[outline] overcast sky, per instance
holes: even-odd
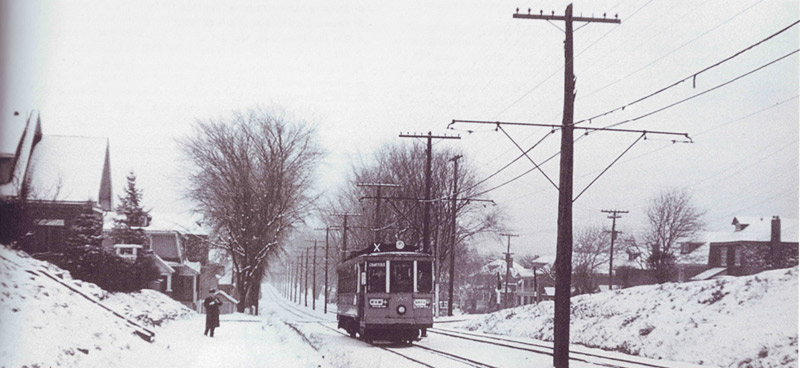
[[[114,193],[121,193],[128,170],[136,172],[146,205],[156,214],[182,212],[179,156],[173,139],[186,135],[195,119],[216,117],[260,105],[279,105],[318,126],[321,140],[329,154],[319,174],[324,187],[336,187],[356,156],[369,155],[380,145],[398,141],[399,131],[460,134],[463,139],[438,142],[434,148],[458,145],[484,178],[505,165],[520,154],[510,139],[490,126],[456,125],[457,131],[444,130],[452,119],[494,120],[560,124],[563,99],[563,23],[511,18],[516,9],[563,13],[567,1],[454,1],[420,2],[332,1],[119,1],[43,2],[2,0],[2,122],[15,111],[40,110],[44,133],[109,137]],[[666,188],[686,188],[706,214],[710,230],[727,230],[734,215],[798,217],[798,58],[795,54],[729,84],[619,128],[686,132],[694,144],[674,144],[654,134],[639,142],[574,203],[575,229],[588,224],[611,226],[602,209],[628,210],[617,226],[632,234],[642,227],[648,198]],[[623,105],[687,77],[750,46],[795,22],[799,18],[798,1],[612,1],[575,1],[574,15],[597,16],[618,14],[622,24],[575,24],[575,31],[576,119],[587,118]],[[515,252],[545,254],[555,253],[557,192],[542,174],[534,172],[484,195],[507,209],[509,230],[522,235],[511,242]],[[725,83],[798,49],[798,25],[727,62],[665,92],[585,125],[600,127],[634,118]],[[639,137],[635,134],[605,132],[589,135],[575,144],[575,195]],[[526,149],[548,133],[548,128],[506,128],[511,137]],[[522,159],[486,182],[485,189],[495,187],[533,167]],[[560,150],[557,132],[532,151],[531,157],[539,163]],[[558,182],[558,159],[542,166],[549,177]],[[496,240],[480,245],[489,250],[504,250],[504,241]]]

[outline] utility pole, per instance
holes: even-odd
[[[452,236],[450,254],[450,262],[449,285],[448,296],[449,300],[448,307],[448,316],[453,316],[454,288],[455,264],[455,254],[457,239],[456,231],[457,227],[456,223],[457,217],[457,200],[458,164],[458,160],[463,156],[457,155],[450,160],[454,163],[453,194],[451,208],[452,206],[452,231],[451,229]]]
[[[381,187],[390,187],[395,188],[400,187],[400,185],[387,183],[357,183],[357,187],[376,187],[376,204],[374,229],[375,233],[375,242],[379,243],[382,242],[381,229],[382,227],[380,214],[381,200]]]
[[[325,275],[324,298],[325,302],[324,307],[324,313],[327,314],[329,287],[329,279],[328,275],[329,265],[329,230],[334,229],[340,228],[336,226],[327,226],[324,228],[317,228],[314,230],[325,230],[326,233],[325,238]]]
[[[510,269],[512,265],[512,253],[510,253],[511,237],[517,237],[520,235],[512,234],[500,234],[500,236],[506,236],[508,240],[507,251],[505,254],[506,256],[506,263],[507,269],[506,273],[505,282],[504,308],[508,308],[508,292],[509,294],[508,286],[510,274]]]
[[[429,254],[431,253],[430,240],[430,216],[431,194],[431,189],[432,139],[460,139],[460,136],[446,136],[448,135],[435,136],[429,131],[427,135],[421,134],[400,134],[399,137],[404,138],[427,138],[425,175],[425,193],[424,204],[423,227],[423,252]]]
[[[573,17],[572,4],[568,4],[564,16],[547,16],[542,14],[536,15],[516,13],[512,18],[551,20],[560,20],[565,22],[565,32],[566,36],[564,47],[565,59],[564,100],[561,143],[558,217],[557,252],[555,264],[556,272],[556,285],[554,329],[554,346],[553,363],[556,368],[569,367],[569,345],[571,276],[572,244],[573,165],[573,119],[575,92],[575,77],[573,73],[573,21],[586,22],[620,23],[619,19]]]
[[[617,233],[615,227],[616,219],[622,217],[618,214],[625,214],[629,211],[615,210],[601,210],[601,212],[612,214],[608,218],[612,219],[611,241],[610,246],[609,269],[609,290],[613,290],[613,265],[614,249],[614,245]]]
[[[348,230],[347,221],[348,217],[353,216],[360,216],[359,214],[347,213],[338,213],[334,216],[343,216],[343,224],[342,229],[343,231],[342,240],[341,261],[344,261],[347,257],[347,228]]]
[[[308,305],[308,282],[309,260],[309,248],[306,248],[305,265],[305,272],[304,293],[304,306],[307,307]]]
[[[301,255],[297,257],[297,271],[296,275],[295,280],[296,285],[294,290],[295,298],[294,297],[296,303],[300,304],[300,289],[301,285],[300,281],[300,277],[302,270],[302,255]]]
[[[315,310],[316,300],[316,278],[317,270],[316,272],[317,262],[316,254],[317,248],[317,244],[318,240],[308,240],[308,242],[313,242],[314,246],[313,247],[313,256],[312,263],[313,261],[312,282],[312,310]]]

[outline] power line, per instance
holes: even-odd
[[[681,84],[689,80],[693,80],[693,84],[697,76],[739,56],[769,40],[797,25],[800,21],[798,20],[787,26],[775,33],[743,49],[738,52],[682,79],[647,95],[637,99],[632,102],[626,104],[610,110],[585,119],[579,120],[573,124],[578,124],[595,119],[619,111],[621,111],[628,107],[655,96]]]
[[[673,103],[655,110],[649,112],[631,119],[629,119],[605,126],[605,128],[610,128],[636,121],[650,116],[663,111],[680,104],[725,86],[745,77],[750,75],[767,67],[799,52],[800,52],[800,48],[771,61],[770,62],[730,80],[706,90]]]
[[[731,21],[754,7],[764,0],[760,0],[753,4],[731,17],[699,35],[673,50],[638,69],[617,80],[606,85],[582,97],[583,98],[589,97],[607,88],[620,82],[641,71],[692,43]]]

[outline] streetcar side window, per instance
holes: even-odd
[[[417,274],[418,292],[423,293],[430,293],[432,289],[432,266],[431,262],[417,261]]]
[[[391,271],[390,288],[392,292],[413,292],[413,261],[392,261],[390,264]]]
[[[347,267],[339,270],[338,287],[340,293],[354,293],[356,290],[356,281],[357,279],[355,270],[351,268]]]
[[[367,292],[370,293],[377,292],[382,293],[386,292],[386,267],[385,262],[368,262],[367,275]]]

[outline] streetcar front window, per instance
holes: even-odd
[[[391,292],[413,292],[413,261],[392,261],[390,264],[391,271],[390,288]]]
[[[379,292],[381,293],[386,292],[386,267],[385,262],[369,262],[367,269],[367,293]]]
[[[430,293],[432,289],[432,262],[417,261],[417,274],[418,292],[423,293]]]

